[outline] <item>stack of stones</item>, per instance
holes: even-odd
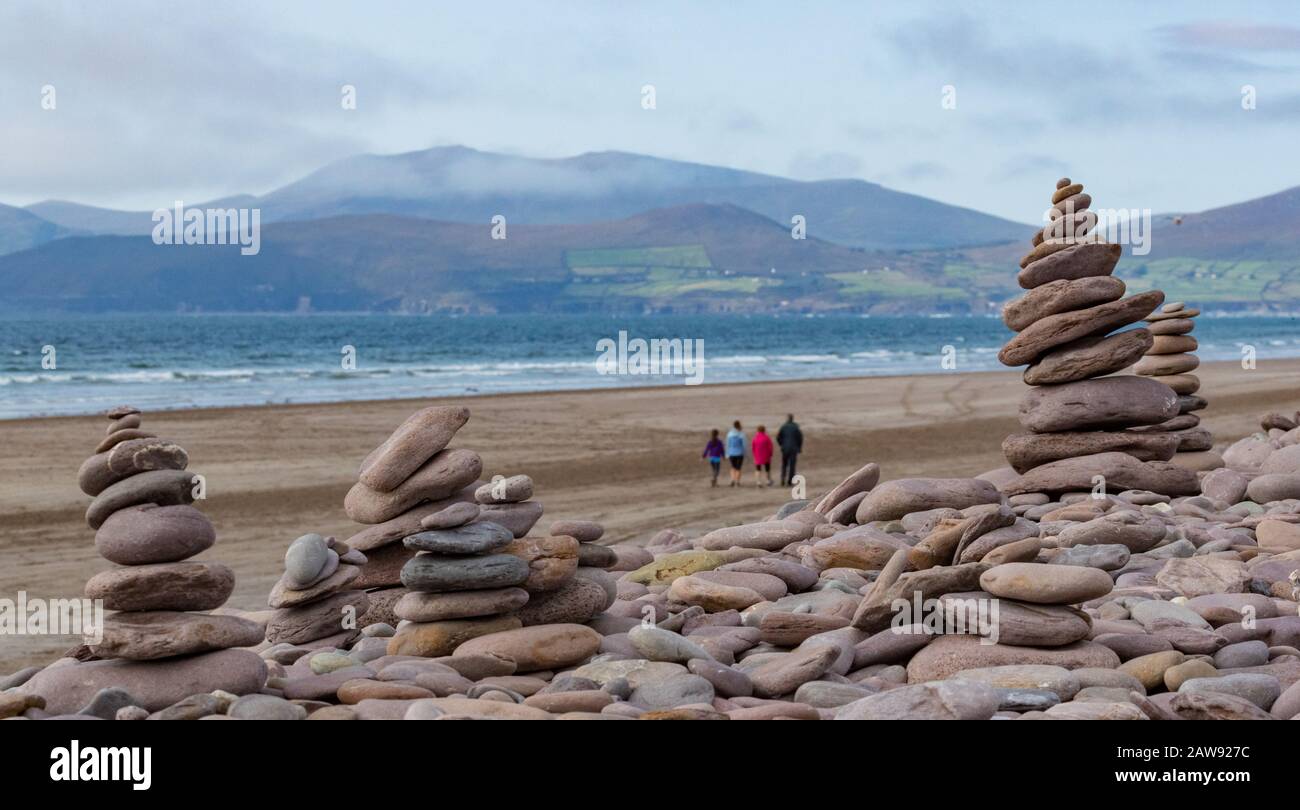
[[[234,589],[235,577],[231,569],[217,562],[188,560],[216,543],[215,529],[206,516],[192,505],[198,478],[187,470],[189,455],[180,445],[144,430],[139,410],[125,405],[108,412],[108,433],[78,470],[79,487],[94,499],[85,514],[100,555],[118,566],[92,576],[85,585],[85,598],[102,601],[104,610],[117,611],[104,619],[101,634],[88,633],[85,644],[72,653],[84,663],[46,669],[28,683],[35,693],[62,697],[61,711],[71,711],[77,702],[88,703],[100,689],[118,689],[121,705],[154,712],[205,688],[240,694],[261,690],[267,678],[266,666],[254,652],[232,648],[256,646],[262,639],[261,625],[240,617],[204,613],[221,607]]]
[[[421,522],[454,503],[473,505],[481,467],[480,457],[471,451],[446,447],[469,419],[469,411],[463,407],[435,406],[417,411],[361,463],[357,483],[347,494],[344,508],[351,519],[369,526],[349,538],[345,545],[367,557],[353,588],[366,591],[369,607],[362,624],[379,623],[397,624],[392,608],[408,591],[402,586],[401,569],[417,553],[400,542],[406,537],[420,532],[424,527]]]
[[[1153,344],[1133,370],[1136,374],[1152,378],[1169,386],[1178,395],[1179,414],[1167,422],[1141,429],[1142,432],[1165,432],[1178,436],[1177,454],[1173,458],[1175,464],[1197,470],[1211,470],[1224,466],[1223,458],[1212,451],[1213,438],[1211,433],[1200,426],[1200,417],[1193,412],[1202,409],[1208,404],[1197,393],[1200,387],[1200,379],[1192,373],[1199,365],[1199,360],[1193,353],[1199,344],[1191,333],[1194,329],[1193,319],[1201,312],[1180,302],[1165,305],[1156,313],[1147,318],[1148,330],[1153,334]]]
[[[294,541],[286,552],[284,573],[271,592],[267,604],[276,610],[266,627],[266,641],[275,644],[290,644],[301,647],[341,647],[359,636],[360,620],[370,605],[366,593],[353,587],[366,561],[365,555],[332,538],[308,533]]]
[[[86,583],[86,598],[104,600],[105,609],[120,611],[106,619],[101,640],[88,644],[89,654],[102,659],[152,660],[258,644],[262,634],[258,624],[236,616],[215,616],[197,612],[220,608],[234,588],[234,574],[227,566],[210,562],[183,562],[215,544],[215,530],[204,514],[192,506],[197,478],[186,470],[189,456],[181,446],[142,430],[139,410],[122,406],[109,412],[108,435],[79,469],[79,487],[94,498],[85,516],[90,527],[96,529],[95,546],[102,557],[121,566],[95,575]]]
[[[1199,491],[1194,473],[1170,464],[1181,438],[1168,432],[1139,432],[1130,428],[1163,424],[1179,415],[1179,396],[1164,382],[1140,376],[1110,376],[1138,362],[1155,344],[1151,330],[1142,328],[1110,333],[1148,317],[1164,300],[1159,290],[1125,297],[1126,285],[1111,274],[1123,251],[1119,245],[1107,243],[1091,232],[1097,220],[1082,185],[1065,178],[1057,183],[1047,226],[1033,238],[1033,250],[1022,259],[1018,282],[1028,293],[1006,304],[1003,321],[1018,334],[1005,345],[998,358],[1007,366],[1028,365],[1023,380],[1033,387],[1020,402],[1020,421],[1026,432],[1011,435],[1002,443],[1005,455],[1019,478],[1010,482],[1008,493],[1087,491],[1095,487],[1100,474],[1109,490],[1143,489],[1171,496],[1191,495]]]

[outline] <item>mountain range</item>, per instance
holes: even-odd
[[[154,245],[152,214],[49,201],[22,208],[0,206],[0,311],[394,311],[408,313],[534,311],[822,311],[990,313],[1016,293],[1015,269],[1034,227],[856,180],[798,181],[739,170],[617,152],[544,160],[481,152],[463,147],[441,147],[407,154],[345,158],[262,196],[243,195],[197,204],[201,208],[258,208],[262,222],[260,254],[244,257],[234,245]],[[1294,310],[1300,295],[1300,194],[1300,188],[1200,213],[1160,216],[1153,221],[1150,255],[1126,257],[1121,272],[1133,289],[1160,287],[1172,296],[1228,310]],[[806,224],[806,239],[791,238],[797,216]]]

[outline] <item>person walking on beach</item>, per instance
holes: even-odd
[[[777,435],[777,443],[781,450],[782,459],[781,466],[781,486],[790,486],[796,474],[797,455],[801,452],[803,438],[802,433],[792,414],[787,414],[787,420],[780,428]]]
[[[705,447],[702,457],[706,458],[711,466],[712,474],[711,487],[717,487],[721,464],[724,453],[724,448],[718,429],[712,429],[710,438]]]
[[[767,433],[764,425],[759,425],[751,446],[755,467],[756,483],[760,486],[772,487],[773,483],[771,475],[771,461],[774,446],[771,438]]]
[[[727,433],[725,446],[726,454],[731,466],[730,475],[731,479],[730,486],[737,487],[741,485],[742,471],[747,441],[739,419],[733,423],[733,428]]]

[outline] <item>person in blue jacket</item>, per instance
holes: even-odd
[[[741,486],[742,472],[747,446],[747,439],[739,420],[733,422],[733,427],[726,436],[726,453],[731,466],[730,474],[731,478],[730,486],[735,487]]]

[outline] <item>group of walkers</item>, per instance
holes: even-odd
[[[710,464],[712,471],[712,486],[716,488],[723,459],[730,463],[730,487],[737,487],[742,485],[744,463],[747,455],[751,456],[755,470],[755,481],[757,486],[773,486],[771,464],[774,453],[774,440],[767,432],[765,425],[758,425],[751,441],[747,436],[740,421],[736,420],[724,439],[720,437],[720,431],[714,429],[702,455]],[[776,433],[775,444],[781,451],[780,485],[784,487],[792,484],[796,474],[797,458],[802,449],[803,435],[792,414],[787,416],[787,420]]]

